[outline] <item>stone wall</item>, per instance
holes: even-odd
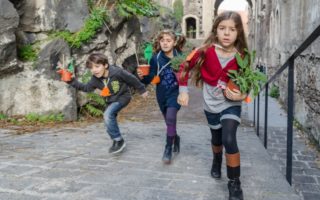
[[[66,120],[73,120],[77,119],[77,107],[83,104],[83,98],[77,98],[81,95],[67,84],[59,80],[59,76],[56,72],[56,62],[64,57],[67,59],[72,56],[76,61],[76,75],[79,79],[85,71],[84,63],[90,53],[95,52],[100,52],[105,54],[109,59],[109,64],[116,64],[120,66],[129,58],[133,56],[142,36],[140,30],[140,24],[138,18],[125,18],[118,16],[115,11],[109,13],[112,19],[108,25],[101,28],[93,39],[89,43],[82,45],[80,49],[71,48],[64,40],[49,37],[50,31],[68,30],[71,32],[77,32],[83,26],[84,20],[88,18],[89,12],[86,0],[59,0],[55,1],[29,0],[18,1],[0,0],[0,112],[9,116],[16,115],[25,115],[29,113],[48,114],[63,113]],[[33,44],[38,43],[39,52],[37,56],[37,60],[33,62],[22,62],[17,59],[17,45]],[[131,67],[135,67],[137,62],[130,62]]]
[[[316,0],[294,1],[286,1],[276,0],[270,1],[262,0],[258,0],[255,5],[251,36],[251,46],[257,50],[257,58],[263,65],[267,67],[268,74],[271,75],[277,70],[302,43],[320,24],[320,3]],[[320,37],[316,41],[295,60],[295,118],[304,128],[308,133],[320,143],[320,96],[317,94],[320,94]],[[280,87],[280,99],[286,106],[287,98],[287,71],[279,77],[275,83]]]

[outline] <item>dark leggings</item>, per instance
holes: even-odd
[[[165,112],[162,113],[164,117],[167,128],[167,136],[171,136],[171,137],[176,135],[176,131],[177,115],[178,109],[174,107],[170,107],[166,108]]]
[[[225,148],[226,153],[231,154],[238,153],[239,151],[236,138],[236,133],[239,122],[235,120],[231,119],[223,119],[221,122],[222,128],[216,130],[212,129],[211,128],[212,139],[211,141],[213,146],[219,146],[223,145]]]

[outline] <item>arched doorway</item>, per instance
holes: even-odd
[[[182,32],[187,38],[194,39],[198,39],[199,37],[200,29],[199,31],[200,26],[199,23],[199,19],[196,15],[190,14],[186,14],[188,15],[183,16],[182,23]]]
[[[187,38],[191,38],[195,39],[196,37],[197,28],[196,19],[192,17],[188,17],[187,19],[186,17],[186,34]]]

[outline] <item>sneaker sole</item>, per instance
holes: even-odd
[[[111,154],[116,154],[122,152],[126,146],[126,143],[124,143],[122,147],[118,150],[114,152],[109,153]]]

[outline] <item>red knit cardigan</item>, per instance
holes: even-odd
[[[200,69],[202,80],[206,83],[212,86],[218,86],[216,85],[226,84],[229,80],[228,74],[228,70],[238,70],[238,65],[235,58],[228,62],[226,66],[222,68],[215,50],[215,46],[211,46],[206,50],[205,54],[205,58],[203,63]],[[189,62],[190,68],[189,67],[190,71],[194,66],[195,68],[196,63],[200,56],[200,52],[196,51],[195,55],[193,56]],[[186,76],[183,80],[179,80],[179,86],[187,86],[188,79],[189,77],[189,71],[187,71]],[[180,65],[179,74],[184,70],[184,64]]]

